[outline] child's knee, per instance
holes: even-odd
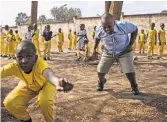
[[[3,102],[4,105],[7,110],[11,110],[12,109],[12,105],[14,102],[14,100],[13,99],[9,99],[7,96]]]

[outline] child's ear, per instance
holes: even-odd
[[[35,55],[35,56],[37,62],[38,56],[38,55]]]

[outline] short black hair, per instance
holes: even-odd
[[[15,30],[15,33],[18,33],[18,30]]]
[[[34,53],[36,53],[36,49],[34,44],[32,42],[26,41],[21,41],[18,45],[16,49],[17,51],[19,48],[23,48],[25,46],[31,49],[31,51],[32,49]]]
[[[164,23],[161,23],[160,26],[164,26]]]
[[[111,17],[112,19],[113,15],[109,13],[104,13],[102,16],[102,18],[107,17]]]

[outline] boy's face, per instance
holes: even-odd
[[[61,29],[57,30],[60,32],[61,32]]]
[[[11,29],[9,33],[12,35],[13,33],[13,31]]]
[[[80,25],[80,30],[84,30],[85,26],[83,24],[81,27]]]
[[[7,30],[8,32],[9,28],[8,25],[7,27],[6,25],[5,30]]]
[[[160,29],[164,29],[164,24],[163,24],[159,26],[162,28]]]
[[[37,56],[32,48],[31,50],[30,47],[26,46],[23,47],[19,48],[17,48],[16,53],[16,60],[18,63],[18,64],[22,70],[26,73],[32,72],[30,71],[32,70],[35,63],[37,59]]]
[[[50,31],[50,26],[47,26],[46,29],[48,31]]]
[[[154,29],[155,25],[154,23],[152,24],[151,25],[151,29]]]
[[[141,30],[141,33],[144,33],[144,30]]]
[[[68,31],[71,32],[71,30]]]

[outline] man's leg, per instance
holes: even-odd
[[[38,99],[39,101],[39,105],[43,114],[45,118],[46,122],[54,122],[54,117],[55,113],[54,109],[55,111],[54,100],[54,96],[56,91],[56,87],[53,85],[49,83],[48,83],[46,84],[45,84],[41,91],[40,91]]]
[[[122,70],[125,75],[126,73],[126,76],[128,79],[131,85],[132,91],[132,92],[134,95],[138,95],[139,94],[138,87],[136,82],[136,78],[135,73],[133,61],[133,54],[134,53],[131,52],[127,53],[119,57],[119,62]]]
[[[38,94],[35,92],[34,92],[28,88],[27,87],[24,83],[21,82],[14,88],[15,89],[11,91],[5,99],[3,103],[6,109],[13,115],[18,119],[29,122],[31,122],[31,121],[27,108],[27,104],[29,100],[30,100]]]
[[[99,63],[97,67],[98,77],[98,84],[97,91],[102,91],[105,83],[106,82],[105,75],[106,74],[107,74],[111,66],[114,62],[116,60],[112,57],[113,56],[108,54],[104,52],[103,52]]]

